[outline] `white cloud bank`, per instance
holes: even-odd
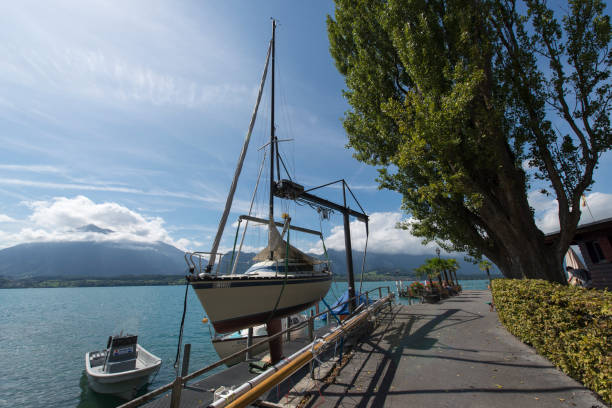
[[[131,240],[141,242],[163,242],[184,250],[193,246],[201,246],[200,242],[193,242],[185,238],[173,239],[164,226],[164,220],[160,217],[147,217],[122,205],[112,202],[96,203],[87,197],[80,195],[73,198],[57,197],[47,201],[38,201],[25,203],[32,211],[31,215],[24,220],[18,220],[0,213],[0,222],[9,223],[18,229],[9,233],[6,228],[0,231],[0,249],[26,242],[57,241],[80,241]],[[401,212],[377,212],[370,214],[368,250],[376,253],[405,254],[434,254],[437,246],[433,243],[422,245],[421,238],[415,237],[408,231],[396,228],[398,222],[407,220]],[[557,206],[556,200],[552,200],[536,191],[529,194],[529,202],[536,211],[536,223],[545,232],[552,232],[558,229]],[[586,197],[587,206],[581,207],[582,213],[581,224],[612,217],[612,194],[593,192]],[[351,221],[351,235],[353,248],[358,251],[363,250],[366,241],[365,226],[361,221]],[[343,225],[332,227],[331,235],[325,238],[327,249],[344,250],[344,236]],[[91,225],[110,232],[105,233],[92,231],[84,231],[83,227]],[[309,252],[322,253],[322,246],[319,241]],[[262,248],[248,246],[242,250],[256,252]]]
[[[32,210],[32,214],[26,220],[20,221],[21,230],[11,233],[0,231],[0,247],[6,247],[28,242],[55,241],[107,241],[128,240],[142,242],[156,242],[160,241],[184,249],[192,244],[189,240],[185,239],[174,240],[164,228],[164,220],[159,217],[146,217],[117,203],[110,202],[96,203],[84,196],[77,196],[73,198],[57,197],[48,201],[39,201],[24,203]],[[87,230],[83,228],[93,225],[106,232],[98,232],[92,229]]]
[[[15,220],[11,217],[5,214],[0,214],[0,222],[14,222]]]
[[[529,203],[534,208],[536,215],[536,224],[543,232],[547,233],[554,232],[559,230],[558,210],[558,202],[554,199],[550,199],[537,191],[533,191],[529,193]],[[603,219],[612,217],[612,194],[608,194],[599,192],[594,192],[586,196],[586,207],[581,199],[581,216],[579,224],[586,224]]]
[[[438,246],[433,243],[426,245],[421,244],[422,238],[414,237],[409,231],[396,228],[397,223],[405,220],[404,216],[399,212],[374,212],[369,217],[369,226],[368,251],[379,253],[422,255],[420,254],[433,254]],[[357,251],[361,251],[365,248],[366,237],[365,224],[359,221],[353,221],[350,223],[351,233],[351,240],[353,249]],[[345,248],[343,225],[332,227],[332,232],[330,236],[325,238],[325,244],[328,249],[341,250],[342,252]],[[308,252],[317,253],[322,253],[322,246],[320,242]]]
[[[399,254],[398,253],[418,255],[425,254],[434,254],[437,246],[433,243],[426,245],[421,244],[422,239],[411,235],[409,231],[396,228],[397,222],[406,221],[405,217],[399,212],[380,212],[371,214],[369,223],[370,233],[368,243],[368,251],[379,253]],[[536,225],[546,233],[553,232],[559,229],[558,216],[558,206],[557,201],[549,198],[536,191],[529,193],[529,202],[536,212]],[[586,196],[587,206],[581,206],[582,213],[580,224],[584,224],[607,218],[612,217],[612,194],[594,192]],[[366,237],[364,224],[358,220],[350,223],[353,249],[359,251],[363,250]],[[341,250],[345,249],[343,225],[332,227],[332,234],[324,240],[328,249]],[[320,241],[309,252],[320,254],[323,250]]]

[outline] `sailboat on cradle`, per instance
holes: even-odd
[[[256,104],[235,173],[226,204],[211,251],[207,253],[199,252],[185,254],[191,273],[188,278],[207,314],[209,320],[217,333],[227,333],[270,322],[308,308],[319,302],[321,298],[325,296],[331,285],[332,275],[325,263],[307,255],[289,244],[284,238],[290,229],[320,235],[320,232],[292,226],[289,217],[284,214],[282,223],[274,221],[274,192],[283,190],[288,181],[274,179],[276,161],[277,174],[280,174],[278,155],[278,140],[275,135],[274,116],[274,47],[276,22],[273,20],[273,30]],[[247,216],[240,217],[248,221],[264,223],[268,225],[268,246],[254,257],[255,263],[243,274],[235,274],[237,259],[232,258],[232,274],[219,274],[219,266],[215,269],[215,261],[223,255],[218,250],[222,234],[225,226],[252,132],[261,98],[270,60],[271,59],[271,127],[269,147],[270,151],[270,191],[268,220]],[[209,257],[206,265],[202,267],[202,257]],[[277,226],[282,226],[282,232],[278,231]],[[292,183],[294,188],[299,185]]]

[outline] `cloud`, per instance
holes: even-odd
[[[60,68],[65,72],[75,72],[82,82],[91,85],[83,88],[72,87],[71,89],[92,97],[106,99],[124,101],[145,102],[154,105],[167,105],[182,106],[190,108],[202,107],[221,102],[232,104],[238,103],[251,95],[252,89],[244,85],[232,83],[212,84],[200,84],[193,80],[174,74],[159,72],[150,67],[133,64],[116,56],[108,55],[98,51],[83,50],[73,49],[58,60],[64,65]]]
[[[96,203],[84,196],[77,196],[73,198],[57,197],[47,201],[37,201],[25,203],[32,210],[32,214],[23,222],[20,231],[10,234],[6,233],[0,234],[0,245],[7,246],[28,242],[53,241],[113,241],[126,240],[142,242],[163,242],[184,249],[200,243],[190,241],[184,238],[175,241],[164,227],[164,220],[160,217],[146,217],[117,203],[112,202]],[[102,230],[90,228],[86,231],[83,227],[94,225]]]
[[[425,254],[434,254],[437,246],[433,243],[425,245],[421,244],[422,239],[411,235],[409,231],[395,228],[399,221],[407,221],[400,212],[377,212],[371,214],[369,225],[370,232],[368,242],[368,251],[379,253],[399,254],[398,253],[418,255]],[[536,212],[536,225],[546,233],[553,232],[559,230],[558,217],[558,207],[557,202],[536,191],[529,193],[529,202]],[[586,197],[587,208],[581,205],[582,214],[580,224],[585,224],[598,220],[612,217],[612,194],[593,192]],[[364,224],[359,221],[350,222],[353,250],[362,251],[365,244],[366,237]],[[331,235],[325,239],[325,244],[328,249],[344,251],[345,247],[343,226],[339,225],[332,228]],[[320,241],[308,252],[319,254],[323,253]]]
[[[379,253],[400,254],[398,253],[415,255],[428,254],[433,254],[437,246],[432,243],[425,245],[421,244],[422,238],[414,237],[409,231],[396,228],[397,223],[401,221],[406,221],[401,212],[375,212],[370,215],[369,224],[368,251]],[[366,240],[366,233],[364,224],[359,221],[350,222],[352,247],[357,251],[363,251]],[[344,251],[345,247],[343,226],[336,226],[332,228],[331,235],[325,239],[325,244],[328,249],[340,250]],[[323,252],[321,243],[317,243],[315,247],[308,251],[319,254]]]
[[[0,164],[0,170],[13,171],[18,171],[40,173],[59,173],[62,171],[58,168],[53,166],[43,165],[16,165]]]
[[[54,182],[37,181],[9,178],[0,178],[0,184],[5,185],[30,187],[43,188],[57,190],[70,190],[93,191],[124,193],[151,196],[169,197],[173,198],[186,199],[211,203],[220,204],[224,201],[221,196],[211,197],[209,196],[205,197],[200,195],[188,193],[159,190],[146,191],[130,187],[126,187],[113,185],[95,184],[66,183]],[[243,209],[245,203],[236,199],[237,204]]]
[[[0,214],[0,222],[13,222],[16,220],[11,217],[7,215],[3,214]]]
[[[537,191],[531,191],[528,196],[530,205],[535,209],[536,224],[543,232],[548,233],[554,232],[559,230],[558,210],[558,203],[556,199],[551,199]],[[612,194],[608,194],[599,192],[594,192],[586,196],[586,206],[581,199],[581,216],[579,224],[585,224],[599,220],[612,217]]]
[[[3,3],[0,9],[5,18],[0,33],[6,39],[0,46],[3,56],[0,66],[0,82],[42,92],[116,104],[125,103],[147,103],[152,105],[197,108],[240,103],[253,92],[251,84],[245,85],[236,68],[248,64],[249,60],[238,50],[224,46],[220,40],[228,29],[215,19],[215,7],[199,7],[198,11],[206,16],[206,23],[188,7],[174,4],[157,3],[153,6],[147,1],[119,2],[115,1],[89,2],[70,0],[47,6],[27,1]],[[220,82],[219,77],[229,78]]]

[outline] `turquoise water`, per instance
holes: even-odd
[[[139,343],[163,360],[162,367],[149,389],[171,382],[175,375],[173,366],[176,350],[180,320],[183,308],[185,286],[142,286],[136,287],[60,288],[48,289],[0,289],[0,406],[23,407],[41,406],[50,407],[113,407],[120,404],[121,400],[96,394],[89,390],[84,372],[84,356],[86,352],[104,348],[108,336],[122,330],[139,335]],[[189,288],[188,305],[184,331],[184,343],[192,343],[190,371],[216,361],[218,357],[212,348],[208,324],[200,323],[205,314],[193,291]],[[332,303],[347,287],[347,283],[335,283],[325,299]],[[464,289],[486,289],[487,281],[460,281]],[[363,289],[367,290],[380,286],[388,286],[395,291],[394,282],[364,282]]]

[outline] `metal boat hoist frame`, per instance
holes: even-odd
[[[369,234],[368,225],[369,218],[344,179],[339,180],[306,190],[300,185],[290,180],[283,179],[274,184],[273,195],[279,198],[293,200],[309,204],[331,210],[340,212],[343,216],[345,245],[347,268],[347,274],[349,282],[349,299],[352,299],[349,304],[351,314],[356,308],[356,301],[351,238],[349,217],[352,216],[365,223],[366,231],[366,236]],[[342,183],[343,203],[342,205],[317,196],[311,193],[312,191],[338,183]],[[361,212],[354,210],[347,206],[347,200],[346,193],[347,189],[357,204]]]

